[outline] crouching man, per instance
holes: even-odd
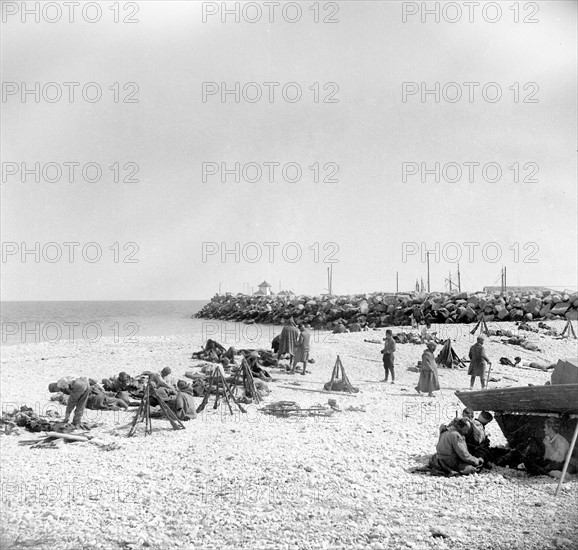
[[[81,422],[82,416],[86,407],[87,401],[91,392],[91,388],[88,379],[84,377],[73,379],[60,379],[58,382],[49,384],[50,393],[61,392],[69,396],[64,419],[65,424],[69,422],[72,411],[74,411],[73,420],[73,425],[78,428]]]
[[[482,458],[474,457],[468,450],[465,438],[470,429],[470,423],[464,418],[460,418],[451,425],[448,429],[441,432],[439,438],[436,448],[436,452],[430,459],[429,465],[432,475],[447,476],[468,475],[474,473],[479,472],[484,462]]]
[[[196,408],[194,401],[194,393],[191,384],[183,380],[178,380],[177,385],[178,391],[175,399],[169,402],[169,406],[172,408],[179,420],[192,420],[197,417]]]

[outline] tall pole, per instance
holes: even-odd
[[[427,290],[429,294],[430,292],[430,267],[429,258],[430,252],[426,252],[427,264]]]
[[[332,279],[333,277],[333,263],[331,263],[330,268],[330,294],[333,295]]]
[[[457,264],[457,268],[458,292],[462,293],[461,292],[461,281],[460,274],[459,263]]]
[[[560,479],[555,492],[555,498],[558,494],[560,489],[566,475],[567,469],[575,447],[578,436],[578,425],[577,423],[571,442],[569,450],[567,453]]]
[[[331,293],[330,285],[331,287],[330,280],[330,269],[331,268],[327,267],[327,282],[328,286],[327,288],[329,296]]]
[[[505,265],[504,268],[504,295],[507,291],[507,269]]]
[[[396,293],[399,293],[399,273],[400,272],[396,271]]]

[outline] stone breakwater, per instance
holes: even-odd
[[[195,316],[201,318],[250,323],[281,324],[283,317],[292,316],[296,323],[306,322],[316,329],[332,330],[341,325],[354,330],[367,326],[371,328],[390,326],[410,325],[413,317],[417,322],[436,323],[472,323],[483,315],[486,321],[522,321],[567,319],[578,320],[578,294],[555,293],[547,291],[539,294],[522,294],[509,292],[504,295],[480,293],[423,293],[401,294],[376,293],[345,296],[250,296],[239,294],[216,295]]]

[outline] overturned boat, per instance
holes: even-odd
[[[559,360],[552,374],[551,383],[546,385],[489,389],[478,391],[459,391],[455,394],[466,406],[476,411],[492,411],[510,446],[515,447],[533,439],[538,443],[542,443],[544,421],[546,417],[553,416],[560,419],[561,426],[560,433],[567,439],[571,439],[578,422],[578,361],[574,359]]]

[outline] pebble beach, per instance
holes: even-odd
[[[278,418],[258,412],[262,405],[248,405],[246,414],[210,405],[182,430],[174,431],[165,419],[153,419],[153,435],[145,436],[142,427],[132,439],[126,436],[135,411],[86,411],[84,420],[100,423],[90,434],[116,446],[109,451],[84,441],[49,449],[32,449],[17,442],[36,436],[27,432],[1,436],[3,462],[0,548],[79,549],[303,549],[455,549],[482,550],[578,548],[578,480],[566,481],[555,498],[557,480],[545,477],[528,478],[524,472],[497,467],[489,471],[460,478],[440,478],[409,472],[435,451],[439,426],[464,408],[453,392],[469,388],[469,378],[463,369],[439,369],[441,391],[433,398],[418,395],[414,390],[419,374],[413,370],[425,346],[409,344],[397,345],[395,385],[383,382],[380,344],[386,329],[344,334],[314,333],[311,355],[315,360],[306,376],[292,375],[271,367],[271,391],[264,404],[287,399],[307,408],[335,397],[341,410],[328,417]],[[2,348],[1,395],[3,410],[26,405],[42,413],[65,410],[50,401],[46,385],[64,376],[86,376],[99,380],[124,370],[132,375],[169,366],[178,378],[200,363],[190,357],[203,344],[200,333],[189,336],[142,337],[130,344],[105,337],[96,342],[63,342],[14,345]],[[537,333],[523,333],[541,349],[533,353],[502,342],[499,336],[486,339],[487,352],[493,363],[491,388],[546,383],[552,372],[503,366],[498,363],[500,356],[554,364],[559,358],[576,357],[576,341],[557,339]],[[330,376],[338,354],[353,385],[360,389],[359,394],[338,396],[303,390],[322,390]],[[450,337],[459,357],[465,357],[475,338],[468,333],[474,325],[463,325]],[[271,329],[267,329],[258,343],[226,342],[237,347],[269,347]],[[493,445],[506,443],[498,425],[494,421],[487,427]],[[516,330],[514,323],[492,323],[490,327]],[[550,322],[561,333],[564,321]]]

